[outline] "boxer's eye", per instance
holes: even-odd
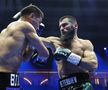
[[[66,23],[62,24],[62,26],[64,27],[68,24]]]
[[[66,27],[64,26],[68,25],[68,23],[64,23],[59,26],[61,28],[62,27]]]

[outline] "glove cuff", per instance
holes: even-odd
[[[73,53],[71,53],[67,59],[67,61],[73,64],[78,66],[80,64],[81,60],[81,56],[77,55]]]

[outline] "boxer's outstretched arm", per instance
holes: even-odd
[[[56,47],[60,47],[61,43],[60,42],[60,38],[58,37],[53,36],[49,36],[49,37],[44,38],[46,37],[39,37],[42,41],[46,47],[50,48],[52,51],[54,53],[56,49]]]

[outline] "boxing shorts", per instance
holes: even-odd
[[[12,88],[19,88],[20,87],[19,82],[19,74],[15,73],[8,73],[0,72],[0,90],[6,90],[7,87]]]
[[[69,76],[64,78],[63,78],[59,80],[59,90],[93,90],[93,88],[90,82],[90,79],[88,74],[86,73],[74,73]]]

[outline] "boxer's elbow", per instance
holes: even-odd
[[[95,61],[91,63],[93,64],[92,67],[92,71],[95,71],[98,67],[98,63],[99,62]]]
[[[49,51],[47,50],[45,54],[44,53],[45,57],[47,57],[48,59],[49,55]]]
[[[98,68],[98,64],[96,60],[91,60],[88,62],[84,62],[80,63],[80,67],[84,70],[88,72],[93,72]]]
[[[91,72],[97,71],[95,70],[98,68],[98,64],[97,61],[93,60],[90,64],[89,67],[90,65],[89,70]]]
[[[43,51],[39,51],[41,52],[37,54],[42,57],[47,58],[49,57],[49,51],[47,50]]]

